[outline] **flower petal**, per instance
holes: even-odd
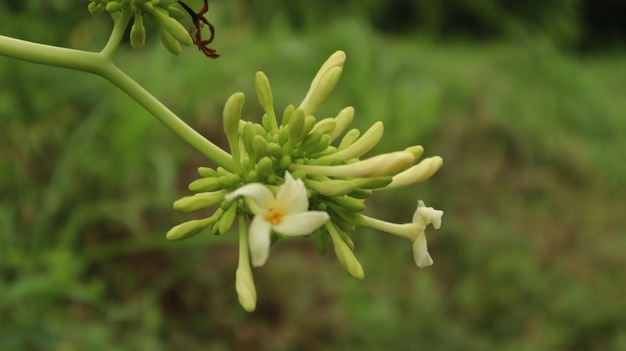
[[[306,192],[306,188],[301,179],[294,179],[287,170],[285,173],[285,181],[278,191],[276,198],[277,201],[286,214],[292,214],[304,212],[308,209],[309,204]]]
[[[299,213],[285,216],[281,222],[273,227],[274,230],[279,233],[290,236],[300,236],[310,234],[324,224],[329,218],[328,212],[320,211],[306,211]]]
[[[413,219],[413,223],[422,222],[426,226],[432,224],[435,229],[439,229],[441,225],[442,219],[444,212],[440,210],[437,210],[431,207],[426,207],[423,201],[419,199],[418,206],[414,214]]]
[[[239,196],[243,196],[254,201],[255,204],[249,203],[251,209],[255,215],[263,214],[266,204],[270,203],[274,200],[274,196],[270,190],[265,186],[259,183],[250,183],[241,187],[230,193],[225,196],[225,200],[230,201]]]
[[[413,245],[413,250],[414,260],[416,264],[419,268],[423,268],[429,266],[433,264],[433,260],[428,252],[426,238],[424,233],[422,232],[414,242]]]
[[[270,241],[271,223],[265,220],[265,218],[261,215],[255,216],[250,225],[249,236],[249,247],[253,266],[258,267],[263,265],[266,261],[269,255]]]

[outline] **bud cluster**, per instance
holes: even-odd
[[[130,33],[130,42],[133,49],[141,48],[145,45],[146,32],[143,22],[143,16],[146,15],[151,17],[157,25],[163,45],[172,53],[177,55],[181,53],[181,45],[189,46],[193,44],[193,40],[187,29],[178,21],[185,17],[185,12],[179,8],[177,0],[94,0],[88,4],[88,8],[91,14],[97,14],[103,12],[107,12],[114,16],[118,16],[123,11],[128,11],[134,14],[134,21]]]
[[[342,72],[345,54],[340,50],[329,58],[316,75],[306,96],[299,106],[288,105],[278,117],[274,109],[272,92],[268,78],[261,72],[256,73],[255,84],[257,99],[265,112],[260,123],[242,120],[241,116],[245,98],[243,93],[235,93],[226,102],[223,114],[224,129],[233,160],[233,169],[199,167],[199,178],[188,185],[194,195],[184,197],[174,203],[175,210],[188,212],[217,207],[212,215],[204,219],[188,221],[173,228],[167,233],[167,239],[174,240],[188,238],[206,229],[215,235],[225,234],[230,230],[236,217],[252,218],[250,244],[254,266],[263,265],[267,250],[255,242],[260,235],[252,231],[271,231],[272,242],[295,235],[309,224],[306,235],[314,237],[319,253],[325,254],[331,242],[340,263],[349,274],[358,279],[364,279],[363,269],[353,253],[354,244],[349,234],[359,227],[367,226],[413,240],[416,264],[421,267],[433,263],[426,251],[425,228],[434,222],[438,229],[443,212],[428,208],[421,201],[412,224],[393,224],[362,215],[366,201],[377,191],[403,187],[426,180],[442,166],[442,158],[435,156],[415,163],[422,156],[423,148],[418,145],[399,151],[363,158],[383,138],[383,122],[377,122],[364,132],[350,127],[355,111],[353,107],[345,107],[333,117],[318,119],[313,115],[334,88]],[[300,229],[278,224],[282,218],[281,201],[294,204],[298,186],[302,189],[303,197],[308,203],[309,214],[297,214],[310,223],[301,222]],[[254,286],[245,260],[238,269],[237,277],[249,277],[237,283],[241,304],[249,311],[255,304],[247,297],[256,296],[249,287]],[[255,252],[258,248],[259,253],[255,263]],[[293,192],[291,198],[284,192]],[[245,201],[239,201],[239,196],[245,197]]]

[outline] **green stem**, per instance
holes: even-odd
[[[112,61],[112,56],[120,42],[127,24],[130,19],[130,13],[123,12],[116,18],[112,33],[107,43],[101,52],[97,53],[40,44],[8,37],[0,35],[0,55],[30,62],[92,73],[107,79],[130,96],[167,127],[191,146],[220,166],[231,171],[235,168],[231,155],[208,140],[188,125],[140,85],[118,68]]]

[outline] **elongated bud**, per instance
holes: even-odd
[[[288,124],[291,117],[296,108],[292,105],[288,105],[285,109],[282,116],[281,124],[284,126]]]
[[[278,131],[278,126],[275,112],[273,104],[273,97],[271,88],[269,80],[264,73],[259,71],[255,76],[255,88],[258,100],[260,104],[264,110],[267,114],[267,120],[271,131],[276,132]]]
[[[322,138],[322,133],[313,131],[305,137],[299,147],[299,150],[304,151],[317,147],[320,142]]]
[[[216,170],[212,168],[206,167],[199,167],[198,170],[197,169],[199,175],[206,178],[209,177],[214,177],[218,176],[218,174]]]
[[[185,17],[185,13],[181,10],[178,8],[172,6],[168,6],[167,9],[168,14],[173,18],[177,20],[181,20]]]
[[[181,44],[188,46],[193,44],[193,40],[187,30],[183,25],[173,18],[169,16],[169,13],[165,10],[161,8],[155,7],[150,13],[156,17],[162,28],[163,28],[169,33]]]
[[[389,175],[388,176],[384,176],[364,178],[359,178],[351,179],[350,181],[360,188],[367,189],[375,189],[384,187],[388,185],[392,182],[393,177]]]
[[[335,196],[329,198],[329,200],[339,205],[348,210],[355,212],[360,212],[365,209],[365,205],[363,200],[354,198],[347,196]]]
[[[255,310],[257,298],[255,286],[250,265],[249,254],[249,245],[248,234],[247,234],[244,221],[240,217],[239,228],[240,232],[239,249],[239,255],[238,266],[236,272],[236,290],[240,304],[247,312],[251,312]]]
[[[221,186],[219,177],[206,177],[192,181],[188,186],[188,189],[193,192],[207,192],[217,190]]]
[[[256,149],[255,151],[253,142],[256,135],[256,129],[252,123],[246,122],[243,124],[243,128],[241,128],[241,140],[243,143],[245,149],[248,153],[254,160],[256,153]]]
[[[333,243],[334,250],[337,257],[340,263],[349,275],[357,279],[362,280],[364,279],[364,272],[362,267],[354,255],[352,251],[348,246],[341,238],[337,230],[331,222],[327,222],[326,227]]]
[[[230,205],[222,215],[218,227],[218,232],[221,234],[225,234],[229,232],[234,222],[236,216],[237,210],[237,201],[233,201]]]
[[[312,82],[311,86],[317,85],[326,73],[331,69],[335,67],[343,67],[345,62],[346,58],[345,52],[338,50],[331,55],[322,65],[318,71]]]
[[[347,133],[345,134],[340,143],[338,147],[338,151],[344,150],[358,140],[360,135],[360,131],[359,130],[355,128],[356,129],[352,129]]]
[[[307,187],[316,191],[321,194],[325,196],[336,196],[345,195],[350,193],[356,189],[356,185],[350,181],[342,180],[336,180],[318,181],[309,179],[305,179],[304,182]]]
[[[257,156],[257,157],[261,157],[269,155],[268,144],[268,142],[260,135],[256,135],[253,140],[253,147]]]
[[[299,107],[299,108],[303,109],[306,115],[311,115],[317,110],[330,94],[335,87],[342,73],[342,68],[337,66],[327,71],[318,82],[317,84],[312,84],[310,89]]]
[[[375,123],[356,141],[349,146],[335,154],[335,157],[342,160],[345,160],[361,156],[369,151],[376,146],[381,139],[383,134],[384,128],[383,123],[379,121]]]
[[[330,166],[320,165],[313,165],[295,164],[290,167],[291,170],[303,170],[309,174],[339,177],[373,177],[389,175],[393,174],[404,169],[412,164],[414,159],[412,154],[404,151],[398,151],[390,153],[378,155],[367,159],[350,164]]]
[[[292,114],[289,120],[288,129],[289,134],[289,138],[293,144],[301,140],[300,137],[303,127],[304,127],[305,117],[304,111],[298,107]]]
[[[252,274],[250,267],[245,268],[240,266],[236,271],[236,290],[238,298],[240,304],[246,312],[253,312],[256,307],[256,302],[257,296]]]
[[[316,116],[308,115],[310,116],[306,116],[304,122],[303,127],[298,138],[299,141],[305,138],[311,131],[315,125],[317,121],[315,117]]]
[[[183,212],[190,212],[206,208],[214,205],[219,203],[224,200],[225,192],[223,191],[217,191],[213,192],[200,193],[190,196],[184,197],[176,201],[173,206],[175,210]]]
[[[123,6],[124,4],[123,2],[111,1],[106,4],[106,11],[111,13],[112,12],[116,12],[120,10]]]
[[[225,104],[223,112],[223,127],[226,135],[233,159],[235,167],[238,172],[241,168],[241,163],[239,145],[239,134],[238,134],[241,117],[242,108],[245,101],[245,97],[243,93],[239,92],[230,96]]]
[[[316,132],[320,133],[321,134],[327,134],[332,132],[336,127],[336,123],[335,118],[329,117],[317,122],[311,131],[311,133]]]
[[[169,240],[181,240],[189,238],[199,233],[205,229],[209,227],[218,221],[220,215],[215,215],[204,219],[188,221],[178,225],[174,227],[167,232],[166,237]]]
[[[142,48],[145,44],[146,33],[145,29],[143,25],[143,20],[141,12],[136,12],[134,16],[134,21],[130,33],[130,40],[131,46],[135,49]]]
[[[268,176],[269,174],[273,173],[273,162],[271,158],[266,156],[259,160],[255,168],[257,172],[259,178],[262,179]]]
[[[174,38],[171,33],[170,33],[165,29],[161,26],[159,30],[160,34],[160,38],[163,44],[169,52],[170,51],[172,54],[179,55],[182,51],[179,41]]]
[[[336,126],[333,131],[329,134],[331,142],[338,138],[345,130],[352,121],[354,116],[355,111],[353,107],[349,106],[340,111],[338,115],[334,118]]]
[[[404,151],[412,153],[414,156],[415,160],[417,160],[423,155],[424,149],[421,145],[415,145],[417,146],[412,146],[405,149]]]
[[[313,114],[332,90],[336,84],[341,74],[342,68],[346,58],[344,51],[337,51],[331,55],[320,68],[315,76],[307,93],[300,106],[300,108],[304,109],[306,115]]]
[[[425,159],[416,165],[394,176],[391,183],[383,188],[385,190],[394,189],[410,185],[421,182],[429,178],[441,168],[443,164],[443,159],[438,156]]]
[[[105,5],[104,5],[100,3],[92,2],[88,4],[88,9],[91,15],[96,15],[103,12],[105,9]]]

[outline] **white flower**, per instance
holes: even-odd
[[[443,211],[435,209],[431,207],[426,207],[423,201],[419,199],[418,206],[413,217],[413,223],[421,224],[422,229],[413,243],[413,248],[414,260],[417,266],[421,268],[432,265],[433,261],[428,251],[426,238],[424,230],[431,223],[435,229],[439,229],[441,225],[441,218],[443,215]]]
[[[363,215],[362,217],[366,225],[375,229],[407,238],[413,242],[413,249],[414,261],[418,267],[423,268],[433,264],[433,260],[428,252],[425,230],[428,225],[432,224],[435,229],[439,229],[441,225],[441,219],[444,213],[440,210],[436,210],[431,207],[426,207],[423,201],[419,199],[417,208],[414,214],[412,223],[400,224],[391,223],[373,218]]]
[[[249,233],[249,246],[253,266],[262,266],[268,258],[272,231],[289,236],[301,236],[309,234],[324,224],[329,218],[328,212],[320,211],[308,211],[309,205],[305,186],[300,179],[294,179],[289,172],[285,172],[285,183],[280,188],[275,196],[265,185],[258,183],[252,183],[244,185],[226,196],[225,200],[231,200],[239,196],[244,196],[248,205],[255,216],[250,224]]]

